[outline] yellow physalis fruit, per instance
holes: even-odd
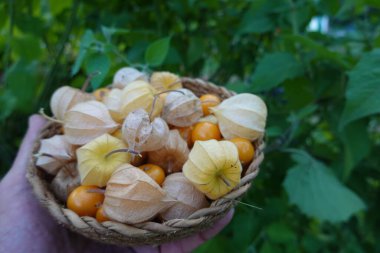
[[[105,105],[100,102],[96,101],[87,101],[76,105],[72,108],[65,114],[64,123],[64,128],[65,136],[68,142],[74,145],[81,145],[85,144],[94,139],[106,133],[111,133],[116,130],[119,126],[111,117]]]
[[[119,166],[130,161],[131,155],[125,152],[121,152],[110,154],[113,151],[127,148],[123,141],[108,134],[104,134],[88,143],[77,150],[78,168],[82,185],[95,185],[103,188],[107,183],[112,174],[118,166]]]
[[[260,137],[264,134],[267,114],[267,107],[261,98],[252,94],[244,93],[246,94],[239,94],[231,97],[223,101],[222,103],[215,107],[211,107],[210,109],[217,118],[221,132],[224,138],[229,139],[236,137],[241,137],[252,141]]]
[[[100,88],[98,89],[93,92],[93,96],[94,96],[96,100],[102,102],[106,96],[110,91],[110,89],[108,88]]]
[[[136,69],[129,67],[125,67],[120,69],[114,74],[112,87],[122,89],[131,83],[137,80],[147,80],[147,79],[146,75],[142,72],[141,72]]]
[[[156,97],[157,92],[154,87],[153,87],[148,83],[144,81],[134,81],[127,86],[123,89],[121,98],[122,98],[121,108],[121,112],[123,117],[127,117],[127,115],[131,112],[141,108],[150,113],[152,118],[156,117],[161,113],[163,106],[163,101],[158,97]]]
[[[114,88],[106,95],[103,101],[103,102],[106,106],[108,109],[111,116],[116,122],[120,123],[124,120],[124,116],[121,111],[121,110],[122,90],[120,89]]]
[[[49,174],[56,175],[66,162],[73,160],[74,156],[73,146],[67,142],[65,136],[61,135],[56,135],[47,139],[42,139],[40,148],[36,156],[37,158],[36,165],[44,170]]]
[[[161,217],[166,220],[177,219],[183,219],[188,218],[191,214],[200,209],[209,206],[209,204],[202,192],[198,191],[190,181],[184,177],[183,173],[175,173],[168,176],[165,180],[163,184],[163,188],[167,193],[171,197],[177,201],[177,203],[160,213]]]
[[[154,72],[151,77],[150,80],[150,84],[154,87],[155,87],[158,92],[162,92],[168,90],[173,90],[182,88],[182,84],[180,78],[176,75],[172,73],[168,72]]]
[[[250,141],[246,139],[239,137],[235,137],[235,138],[228,140],[235,144],[238,150],[240,162],[241,162],[243,166],[249,165],[249,164],[253,159],[255,151],[254,147]]]
[[[200,97],[200,102],[201,100],[203,113],[206,116],[210,114],[211,113],[209,109],[210,107],[214,107],[219,104],[220,104],[221,100],[217,95],[211,94],[205,94]]]
[[[162,119],[158,117],[151,121],[147,112],[143,109],[138,109],[129,113],[129,114],[124,121],[122,127],[122,134],[123,140],[127,143],[129,148],[137,152],[158,150],[164,146],[166,142],[169,135],[169,128],[166,122]]]
[[[103,206],[104,214],[112,220],[123,223],[134,224],[143,222],[149,220],[155,216],[161,211],[171,206],[175,201],[168,197],[165,191],[147,174],[142,170],[135,167],[129,164],[124,164],[117,169],[112,175],[107,184]]]
[[[194,146],[189,155],[189,158],[183,167],[183,174],[197,189],[206,194],[207,197],[213,200],[220,198],[232,190],[240,181],[242,167],[239,158],[238,150],[232,142],[224,141],[209,140],[207,141],[196,141]]]
[[[67,86],[63,86],[56,90],[53,94],[50,101],[50,107],[54,116],[59,120],[63,120],[66,112],[74,106],[79,103],[91,100],[95,100],[93,96],[78,89]]]
[[[193,125],[195,123],[201,118],[203,114],[200,99],[196,97],[194,93],[187,89],[180,89],[175,91],[171,92],[167,95],[164,106],[163,113],[162,117],[170,124],[174,126],[184,127]]]
[[[177,130],[170,130],[169,135],[164,146],[161,149],[153,151],[149,153],[149,163],[155,164],[159,166],[165,170],[167,174],[175,172],[180,172],[184,163],[185,163],[188,158],[189,150],[187,143],[181,136]]]

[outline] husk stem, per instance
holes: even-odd
[[[50,121],[61,124],[63,125],[64,123],[64,121],[59,120],[47,115],[44,111],[44,108],[40,108],[39,113],[41,116]]]
[[[141,153],[137,152],[138,151],[131,150],[127,148],[123,148],[121,149],[117,149],[112,151],[105,155],[105,158],[107,158],[113,154],[122,152],[126,152],[130,153],[134,155],[139,155],[137,156],[142,157]]]
[[[177,92],[183,94],[181,95],[185,95],[185,93],[181,91],[177,90],[165,90],[167,91],[163,91],[158,93],[154,95],[154,97],[151,110],[149,114],[149,118],[152,120],[152,116],[155,106],[157,100],[160,95],[163,94],[171,92]],[[173,85],[172,83],[171,85]]]

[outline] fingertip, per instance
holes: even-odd
[[[45,124],[46,123],[46,119],[45,119],[41,116],[37,114],[34,114],[30,116],[28,121],[29,127],[37,127],[35,126],[39,127]]]

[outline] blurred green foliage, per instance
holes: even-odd
[[[222,233],[196,250],[202,252],[380,252],[380,216],[376,210],[380,210],[380,98],[380,2],[375,0],[271,0],[248,0],[244,1],[212,0],[147,1],[10,0],[0,2],[0,103],[0,138],[1,174],[5,173],[11,164],[27,125],[28,116],[42,107],[48,108],[49,99],[53,91],[61,85],[81,86],[87,75],[96,71],[102,72],[91,81],[91,89],[110,84],[114,71],[123,66],[133,66],[145,71],[168,70],[183,76],[200,77],[239,92],[255,92],[265,99],[269,109],[266,139],[266,157],[258,177],[242,201],[263,208],[259,211],[238,203],[233,221]],[[314,17],[329,17],[329,31],[308,30],[308,25]]]

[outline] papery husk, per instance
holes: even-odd
[[[37,158],[36,165],[38,166],[48,173],[52,175],[56,175],[61,168],[63,164],[69,161],[74,159],[75,155],[74,154],[73,146],[67,142],[66,138],[62,135],[56,135],[47,139],[42,139],[40,148],[37,154],[36,153]]]
[[[223,141],[209,140],[207,141],[196,141],[189,155],[189,157],[183,167],[183,174],[198,190],[206,194],[206,196],[213,200],[220,198],[229,192],[240,182],[242,167],[240,162],[237,148],[231,141]]]
[[[113,120],[119,123],[120,123],[124,120],[124,116],[121,112],[122,90],[120,89],[114,88],[104,97],[103,102],[106,105]]]
[[[141,72],[134,68],[129,67],[125,67],[120,69],[114,74],[112,87],[122,89],[125,87],[129,84],[135,81],[139,80],[146,81],[147,77],[145,73]]]
[[[166,97],[164,106],[162,114],[162,118],[167,122],[172,125],[182,127],[190,126],[197,122],[201,118],[203,114],[201,103],[198,97],[196,97],[194,93],[187,89],[179,89],[178,92],[170,92]]]
[[[218,125],[218,118],[217,120],[216,116],[212,115],[208,115],[208,116],[203,117],[198,120],[198,122],[209,122],[213,124]]]
[[[176,75],[172,73],[164,71],[162,72],[155,72],[151,75],[150,82],[150,83],[158,92],[162,92],[168,90],[174,90],[182,88],[182,84],[180,78]]]
[[[165,145],[161,149],[154,151],[150,152],[148,160],[150,164],[151,163],[159,166],[165,170],[167,174],[176,172],[180,172],[184,163],[185,163],[188,158],[189,153],[189,149],[185,140],[180,136],[179,132],[175,129],[176,130],[170,130],[168,139],[166,141]]]
[[[154,98],[157,93],[156,89],[148,83],[144,81],[134,81],[124,88],[122,92],[122,97],[121,112],[123,117],[127,117],[127,115],[131,112],[141,108],[150,113],[152,118],[156,117],[160,115],[163,107],[163,102],[160,97]],[[154,102],[154,108],[152,107]]]
[[[107,108],[103,103],[96,101],[87,101],[76,105],[72,108],[65,114],[64,123],[64,131],[66,138],[68,142],[74,145],[81,145],[85,144],[98,137],[106,133],[111,133],[116,130],[120,126],[112,118]]]
[[[53,94],[50,101],[50,107],[52,112],[56,119],[61,120],[63,120],[66,112],[74,106],[79,103],[92,100],[96,99],[92,96],[92,95],[75,88],[67,86],[63,86],[63,87],[58,88]]]
[[[104,213],[112,220],[123,223],[134,224],[150,220],[156,216],[161,211],[169,207],[175,203],[175,201],[168,197],[165,191],[151,178],[143,171],[129,164],[124,164],[115,171],[107,184],[103,206]]]
[[[217,117],[220,130],[224,138],[229,139],[240,137],[253,141],[264,135],[267,115],[267,107],[261,98],[252,94],[245,93],[236,95],[225,100],[217,106],[210,109],[214,114]]]
[[[74,189],[80,185],[80,179],[79,174],[77,168],[77,163],[75,162],[71,162],[62,167],[61,169],[54,178],[51,183],[51,187],[53,191],[57,197],[59,199],[63,202],[66,202],[69,195]]]
[[[179,219],[184,219],[190,216],[195,211],[205,207],[209,206],[209,204],[205,197],[205,195],[201,192],[181,173],[175,173],[168,176],[165,180],[163,184],[163,190],[167,192],[168,195],[177,201],[176,203],[167,209],[160,213],[160,215],[164,220]]]
[[[140,152],[143,151],[153,151],[161,148],[164,146],[169,135],[169,128],[167,124],[164,120],[160,118],[155,118],[151,123],[148,113],[143,109],[137,109],[129,114],[123,123],[122,128],[122,133],[123,139],[128,145],[132,150]]]
[[[112,174],[116,169],[119,166],[130,161],[132,156],[126,152],[120,152],[109,155],[109,153],[115,150],[123,149],[127,148],[123,141],[108,134],[104,134],[88,143],[77,150],[78,168],[82,185],[95,185],[101,187],[105,186]]]

